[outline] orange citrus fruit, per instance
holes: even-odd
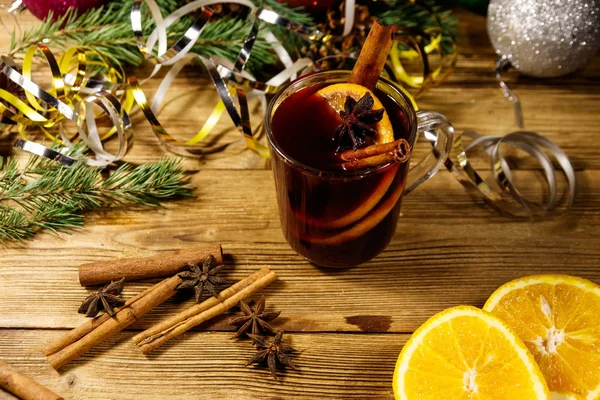
[[[541,369],[551,390],[578,394],[589,400],[600,399],[600,286],[581,278],[564,275],[540,275],[521,278],[505,284],[495,291],[485,304],[484,309],[499,317],[515,330],[533,355]]]
[[[401,352],[396,365],[393,384],[395,396],[397,400],[532,400],[549,400],[550,394],[539,368],[523,343],[512,329],[501,320],[491,314],[471,306],[459,306],[450,308],[435,315],[416,330]]]
[[[327,86],[317,92],[321,96],[326,99],[327,103],[337,112],[344,110],[344,105],[347,97],[349,96],[357,101],[369,92],[374,101],[373,109],[374,111],[385,107],[372,91],[365,87],[357,84],[347,83],[340,83]],[[374,138],[375,143],[385,143],[394,141],[394,134],[392,124],[386,111],[384,111],[383,118],[378,122],[374,124],[374,129],[378,132]]]
[[[585,400],[585,398],[577,394],[564,392],[551,392],[551,400]]]

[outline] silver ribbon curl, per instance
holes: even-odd
[[[509,60],[505,58],[498,58],[495,67],[494,71],[496,79],[500,86],[502,90],[504,95],[508,100],[514,104],[514,110],[515,122],[518,127],[522,129],[524,128],[524,123],[522,109],[521,104],[519,98],[508,86],[504,81],[502,77],[502,73],[508,71],[512,66]]]
[[[322,39],[326,36],[317,29],[310,28],[293,22],[270,10],[255,7],[249,0],[236,0],[235,3],[251,8],[250,16],[253,20],[251,28],[233,65],[215,58],[208,59],[189,52],[208,22],[208,18],[202,18],[213,13],[206,7],[220,0],[195,0],[163,19],[159,9],[154,0],[135,0],[131,15],[132,27],[140,51],[157,65],[150,76],[154,75],[162,65],[173,65],[174,74],[169,74],[169,80],[160,86],[153,100],[151,109],[156,112],[170,84],[183,65],[188,63],[191,57],[197,57],[206,68],[218,94],[234,125],[245,137],[253,140],[254,133],[250,124],[250,114],[247,99],[248,95],[258,96],[263,104],[266,105],[265,94],[275,93],[283,83],[294,78],[299,71],[312,63],[307,59],[301,59],[292,64],[291,58],[273,35],[268,36],[267,40],[272,43],[278,56],[286,68],[267,82],[259,82],[244,71],[260,29],[261,22],[277,25],[301,34],[313,40]],[[166,51],[166,28],[175,21],[199,8],[202,10],[201,21],[197,20],[186,32],[183,39]],[[141,6],[143,1],[147,4],[156,26],[148,40],[144,40]],[[206,154],[197,145],[192,149],[173,140],[168,140],[168,147],[171,151],[189,156],[196,156]],[[152,49],[158,40],[158,56],[152,56]],[[231,82],[237,99],[237,106],[229,90]],[[169,136],[163,128],[157,136],[163,139]],[[160,126],[155,114],[151,123],[155,127]],[[254,142],[254,150],[264,155],[264,148],[262,152],[256,149],[260,144]],[[162,54],[167,54],[166,61]]]
[[[502,136],[480,136],[476,131],[466,131],[460,136],[456,137],[453,148],[456,153],[456,163],[449,157],[445,164],[448,169],[468,191],[482,197],[494,207],[513,216],[520,217],[536,217],[545,216],[562,205],[569,207],[573,204],[576,193],[576,177],[574,169],[566,153],[550,140],[534,132],[526,131],[518,131]],[[510,145],[526,152],[536,159],[543,169],[548,190],[545,202],[541,203],[529,199],[516,188],[509,164],[500,151],[501,145]],[[471,164],[467,153],[478,146],[482,147],[490,157],[490,163],[496,184],[499,190],[493,189]],[[554,167],[551,158],[555,160],[566,179],[567,185],[565,192],[566,196],[559,196],[559,190]],[[465,147],[462,142],[463,137],[468,137],[473,140]]]
[[[131,146],[133,141],[129,116],[122,108],[118,99],[108,91],[100,90],[78,102],[72,107],[44,90],[35,83],[24,76],[16,70],[11,60],[4,56],[0,56],[0,72],[6,75],[11,80],[45,104],[46,109],[54,108],[64,117],[74,123],[81,139],[96,155],[96,159],[87,158],[85,162],[90,165],[104,167],[113,162],[120,160]],[[116,155],[108,153],[103,147],[93,111],[93,104],[98,105],[110,118],[117,132],[118,142],[118,151]],[[33,146],[19,142],[14,144],[14,146],[41,156],[53,159],[67,165],[54,157],[55,151],[49,148],[45,151],[41,149],[42,145]],[[68,147],[72,146],[71,141],[61,128],[60,134],[62,140]],[[86,118],[81,118],[80,110],[81,106],[85,107]],[[86,128],[82,127],[85,122]]]
[[[37,143],[29,141],[22,139],[18,139],[13,143],[13,147],[18,148],[38,156],[44,157],[57,162],[64,166],[69,167],[76,163],[77,160],[64,154],[60,153],[60,152]]]

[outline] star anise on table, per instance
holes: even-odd
[[[202,295],[205,289],[213,296],[217,297],[218,295],[217,287],[221,285],[226,285],[230,283],[226,280],[217,276],[225,266],[223,265],[216,265],[216,260],[211,254],[203,263],[201,267],[196,264],[190,264],[189,266],[190,270],[179,273],[178,276],[184,281],[176,287],[178,290],[183,289],[189,289],[193,288],[195,291],[195,299],[196,303],[200,303]]]
[[[267,341],[265,337],[249,334],[248,336],[253,339],[258,350],[256,354],[249,360],[246,366],[256,363],[263,363],[266,361],[269,369],[274,378],[277,380],[277,363],[287,368],[298,369],[291,361],[289,354],[296,351],[294,348],[282,344],[283,331],[279,331],[271,341]]]
[[[112,317],[115,315],[114,308],[124,304],[125,300],[119,297],[124,287],[125,278],[120,279],[122,280],[112,282],[101,289],[96,293],[89,296],[84,300],[77,313],[86,314],[87,317],[94,317],[102,310],[103,310]]]
[[[280,312],[264,312],[265,306],[265,297],[264,294],[256,305],[254,310],[246,303],[242,299],[240,302],[240,307],[244,315],[230,320],[228,324],[240,326],[234,337],[240,337],[247,334],[251,327],[251,335],[270,334],[274,335],[277,333],[271,325],[266,321],[272,321],[280,315]]]
[[[372,138],[376,135],[377,131],[369,125],[379,122],[383,117],[384,109],[373,110],[374,100],[368,91],[364,96],[357,101],[350,96],[347,95],[344,106],[344,110],[338,112],[342,118],[343,123],[336,128],[334,136],[338,143],[337,152],[341,152],[351,148],[356,150],[367,142],[368,138]]]

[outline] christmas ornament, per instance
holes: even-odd
[[[497,54],[506,59],[521,73],[536,77],[556,77],[568,74],[585,65],[600,48],[600,0],[573,0],[565,1],[543,0],[491,0],[488,11],[488,34]]]
[[[23,2],[27,7],[27,8],[33,15],[42,20],[46,18],[51,11],[54,19],[56,19],[65,14],[69,8],[75,8],[79,14],[107,3],[110,0],[23,0]]]
[[[278,0],[279,2],[287,4],[291,8],[303,7],[307,12],[315,13],[316,12],[323,12],[328,10],[332,8],[336,4],[337,0]]]

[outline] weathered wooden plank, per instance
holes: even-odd
[[[60,335],[62,331],[0,330],[0,350],[3,360],[69,399],[118,399],[122,400],[155,399],[245,399],[352,398],[393,399],[391,381],[396,359],[408,335],[386,334],[355,335],[333,334],[310,335],[298,334],[289,335],[286,340],[300,352],[293,359],[300,370],[280,373],[280,381],[274,381],[267,370],[243,366],[254,353],[249,341],[232,341],[229,334],[217,333],[190,333],[149,357],[145,356],[131,343],[131,332],[122,333],[102,344],[57,373],[46,362],[38,349],[45,343]],[[0,400],[5,398],[0,390]]]
[[[500,216],[492,210],[477,205],[449,174],[442,174],[406,198],[398,231],[388,249],[374,261],[353,269],[337,270],[316,268],[292,251],[284,240],[279,223],[270,171],[206,171],[194,175],[194,182],[198,188],[198,199],[183,201],[155,211],[113,212],[90,217],[87,229],[69,236],[56,237],[45,233],[32,242],[5,245],[0,260],[0,327],[59,328],[77,326],[84,318],[75,313],[87,291],[78,285],[77,268],[81,263],[127,256],[149,255],[154,252],[222,242],[231,269],[230,278],[239,280],[264,265],[270,265],[281,278],[265,290],[270,304],[283,312],[293,331],[349,331],[372,330],[368,324],[375,324],[378,331],[411,332],[430,315],[444,308],[459,304],[481,305],[497,286],[515,277],[536,273],[572,273],[600,282],[600,272],[597,268],[600,250],[595,244],[600,236],[597,186],[589,184],[600,179],[600,171],[579,172],[581,184],[578,202],[569,214],[552,216],[540,221],[519,220]],[[144,328],[188,305],[168,302],[142,320],[133,329]],[[202,329],[229,329],[224,318],[215,325],[205,325]],[[125,290],[129,297],[148,285],[133,284]]]

